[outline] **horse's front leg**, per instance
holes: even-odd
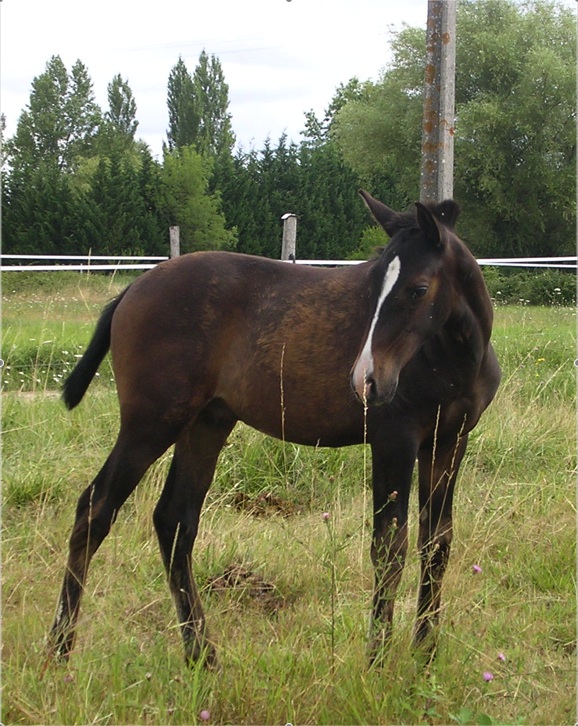
[[[435,627],[439,618],[441,603],[441,586],[449,557],[452,538],[452,504],[454,487],[460,465],[467,446],[467,434],[457,434],[446,441],[437,443],[434,447],[427,447],[420,450],[418,455],[419,465],[419,539],[418,544],[421,561],[421,579],[418,599],[415,638],[416,645],[431,659],[435,652]]]
[[[378,441],[372,444],[373,479],[373,536],[371,548],[371,556],[374,568],[375,582],[370,630],[369,654],[370,662],[379,664],[383,657],[391,631],[396,592],[403,572],[408,539],[407,522],[409,497],[412,475],[417,452],[417,443],[412,439],[401,440],[397,438]]]

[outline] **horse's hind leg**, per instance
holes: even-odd
[[[435,653],[435,638],[434,627],[438,621],[441,604],[441,593],[442,581],[449,557],[452,538],[452,505],[454,488],[459,468],[467,446],[467,434],[459,435],[447,442],[438,442],[435,447],[422,449],[418,454],[419,466],[419,539],[418,544],[421,560],[421,578],[418,599],[415,639],[417,645],[431,658]]]
[[[208,665],[215,661],[215,649],[208,636],[203,609],[194,580],[191,567],[192,549],[196,538],[201,510],[207,492],[212,481],[219,453],[236,422],[229,412],[210,407],[201,413],[192,426],[184,431],[175,446],[174,456],[163,492],[154,513],[154,522],[171,592],[173,596],[182,633],[186,661],[190,663],[204,657]]]
[[[141,424],[123,425],[116,443],[100,472],[79,498],[75,521],[69,541],[69,555],[55,620],[51,630],[50,650],[57,655],[67,658],[72,649],[82,593],[91,559],[109,532],[120,508],[134,489],[148,468],[174,441],[169,431],[163,431],[156,427],[148,429]]]

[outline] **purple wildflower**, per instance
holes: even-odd
[[[472,567],[472,570],[474,574],[478,574],[482,572],[482,568],[478,564],[474,564]]]
[[[483,674],[483,679],[487,682],[491,681],[494,679],[494,675],[490,672],[489,671],[485,671]]]

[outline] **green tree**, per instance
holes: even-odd
[[[142,250],[144,254],[161,255],[167,254],[168,246],[165,215],[161,206],[162,202],[162,167],[153,157],[148,147],[142,146],[139,153],[140,163],[137,174],[137,182],[142,206],[139,220]]]
[[[86,253],[90,248],[95,253],[134,253],[161,254],[167,252],[166,225],[161,205],[161,173],[146,144],[133,140],[137,128],[136,107],[129,85],[118,74],[109,85],[109,109],[103,117],[93,101],[91,84],[86,68],[78,61],[69,76],[60,58],[55,55],[47,65],[46,72],[34,80],[29,105],[20,118],[16,134],[6,145],[8,154],[2,172],[3,241],[5,250],[34,253]]]
[[[92,156],[97,157],[108,157],[114,150],[133,154],[136,160],[139,152],[138,147],[139,142],[135,141],[135,136],[138,124],[136,117],[137,106],[131,89],[127,81],[123,80],[120,74],[117,74],[108,85],[108,109],[104,114],[97,133],[92,149]]]
[[[97,133],[92,149],[92,157],[108,157],[114,152],[118,151],[132,154],[136,162],[140,149],[145,143],[141,141],[135,141],[135,136],[138,125],[136,114],[137,107],[132,91],[127,81],[123,80],[121,75],[117,74],[108,85],[108,109],[104,114]]]
[[[86,67],[78,60],[69,74],[60,56],[53,56],[47,64],[45,72],[33,80],[29,103],[19,118],[15,135],[6,142],[3,169],[3,246],[6,251],[26,253],[65,254],[73,251],[75,234],[74,219],[74,198],[71,192],[69,180],[84,155],[90,153],[101,116],[100,110],[95,102],[90,79]]]
[[[167,225],[178,225],[180,229],[181,252],[188,252],[205,249],[232,249],[236,242],[234,232],[227,229],[225,219],[220,210],[220,201],[218,196],[209,194],[209,179],[211,172],[211,161],[202,156],[190,145],[165,153],[162,175],[162,205]]]
[[[198,112],[199,125],[196,136],[195,145],[199,153],[208,155],[214,158],[223,155],[230,156],[235,140],[231,124],[231,115],[228,110],[229,104],[229,88],[225,80],[220,62],[215,55],[210,56],[203,50],[200,55],[198,64],[193,75],[193,92]]]
[[[464,39],[458,50],[458,68],[470,69],[471,73],[459,71],[457,92],[456,189],[467,210],[468,233],[472,240],[484,239],[484,253],[492,256],[513,255],[571,254],[575,251],[576,151],[576,34],[575,19],[571,11],[554,3],[536,2],[524,8],[503,1],[487,0],[482,3],[465,3],[460,8],[459,31]]]
[[[364,85],[356,77],[352,77],[345,85],[340,83],[322,119],[318,119],[313,110],[305,113],[305,127],[302,134],[307,144],[312,145],[318,145],[326,143],[330,140],[334,119],[339,111],[349,102],[357,100],[363,97],[364,91]]]
[[[94,254],[166,254],[168,250],[166,227],[161,206],[161,168],[152,158],[149,149],[143,146],[133,153],[127,153],[118,148],[113,148],[109,155],[91,159],[84,170],[83,183],[74,185],[76,240],[80,251],[92,250]]]
[[[297,148],[294,144],[287,144],[287,137],[283,135],[275,148],[267,138],[262,151],[238,152],[233,161],[235,174],[222,188],[222,196],[228,225],[237,231],[238,240],[236,249],[240,252],[276,258],[280,258],[282,231],[281,216],[288,211],[298,213],[299,202],[300,177]]]
[[[571,10],[552,2],[538,1],[521,5],[511,0],[460,0],[457,15],[455,195],[464,208],[459,228],[477,254],[562,254],[574,248],[575,212],[575,130],[576,46],[575,21]],[[378,84],[366,84],[364,96],[345,105],[337,115],[333,132],[346,161],[365,179],[378,172],[395,179],[399,198],[418,199],[425,44],[424,30],[406,27],[395,35],[393,42],[393,61]]]
[[[298,215],[298,257],[304,259],[324,258],[339,259],[350,256],[358,247],[363,231],[368,226],[368,216],[357,194],[359,184],[357,176],[344,162],[335,145],[330,141],[311,143],[310,139],[298,145],[291,144],[283,134],[275,147],[267,140],[262,151],[238,152],[233,160],[234,173],[222,190],[225,211],[228,223],[238,231],[238,251],[278,258],[281,250],[282,225],[281,216],[288,211]]]
[[[138,122],[136,119],[137,106],[128,82],[122,79],[121,75],[117,74],[108,86],[108,97],[109,109],[104,115],[105,120],[118,134],[123,136],[132,141],[134,141],[136,131],[138,127]]]
[[[100,157],[87,190],[79,196],[76,207],[79,242],[83,248],[97,254],[120,254],[134,249],[139,243],[138,234],[134,224],[135,195],[134,174],[120,152],[115,150],[109,157]]]
[[[181,57],[171,71],[169,76],[167,101],[169,113],[169,127],[167,131],[168,151],[186,146],[194,146],[197,152],[215,158],[224,155],[230,156],[235,140],[231,125],[231,116],[228,110],[229,103],[228,90],[220,62],[213,54],[210,58],[203,49],[198,64],[192,77]]]
[[[385,71],[379,83],[365,83],[361,94],[349,101],[338,111],[332,127],[332,137],[336,142],[347,164],[358,173],[363,183],[373,187],[376,177],[389,179],[389,193],[387,200],[392,207],[402,208],[418,197],[421,147],[421,125],[425,63],[425,32],[421,29],[406,27],[391,39],[392,60],[391,67]]]
[[[345,163],[335,144],[328,141],[312,147],[308,144],[301,144],[299,154],[300,184],[298,242],[297,250],[299,258],[310,259],[344,259],[350,257],[358,247],[363,230],[368,226],[369,220],[366,210],[358,194],[359,180],[356,175]]]
[[[73,171],[78,159],[90,153],[90,149],[102,117],[100,109],[95,102],[91,81],[86,68],[79,59],[73,66],[70,75],[59,56],[53,56],[46,66],[46,71],[33,80],[29,103],[19,118],[15,135],[7,144],[8,163],[13,167],[35,167],[42,161],[53,161],[60,170]]]
[[[198,112],[195,106],[193,80],[181,56],[169,74],[167,100],[169,119],[169,127],[167,131],[167,147],[169,151],[194,144],[199,124]]]
[[[40,161],[35,168],[3,170],[2,209],[2,246],[5,253],[34,254],[70,254],[75,251],[74,200],[71,194],[67,176],[50,160]]]
[[[280,248],[280,226],[275,221],[267,199],[261,174],[260,152],[253,149],[249,153],[239,149],[233,158],[232,156],[230,173],[226,178],[221,180],[220,189],[228,227],[234,230],[237,236],[236,251],[248,254],[275,257]]]

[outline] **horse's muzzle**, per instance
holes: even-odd
[[[365,405],[372,406],[377,406],[389,403],[393,400],[397,390],[398,383],[397,379],[391,381],[385,385],[380,386],[373,375],[368,375],[364,376],[363,382],[356,385],[353,374],[351,380],[352,387],[359,401]]]

